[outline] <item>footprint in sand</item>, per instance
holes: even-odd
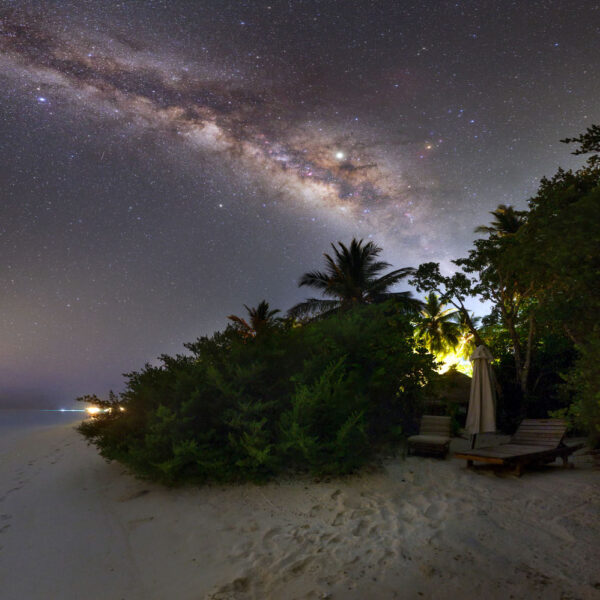
[[[276,548],[282,531],[280,527],[275,527],[270,529],[263,535],[262,542],[263,547],[268,551]]]
[[[119,497],[118,501],[120,502],[124,502],[139,498],[151,492],[150,491],[145,489],[144,489]]]
[[[12,515],[8,514],[1,514],[0,517],[0,533],[2,533],[6,530],[12,526],[7,522],[12,519]]]
[[[345,498],[342,503],[345,508],[359,510],[369,510],[368,506],[369,508],[375,504],[369,500],[350,498]]]
[[[258,531],[260,527],[256,520],[251,520],[246,527],[241,527],[241,531],[245,533],[248,532],[252,533]]]
[[[304,572],[309,564],[312,560],[312,557],[305,557],[294,562],[288,567],[287,572],[293,576],[299,575],[300,573]]]
[[[409,504],[405,504],[401,509],[400,514],[403,519],[404,520],[409,522],[413,520],[418,517],[418,511],[413,505]]]
[[[213,592],[208,594],[206,598],[208,600],[233,600],[239,598],[238,594],[248,592],[250,587],[250,579],[247,577],[238,577],[231,582],[224,585],[220,586]]]
[[[368,522],[363,519],[362,518],[353,530],[352,533],[353,536],[362,536],[364,532],[367,528],[368,526]]]
[[[431,504],[424,512],[424,514],[427,518],[432,519],[437,519],[439,515],[440,511],[440,507],[439,505]]]
[[[361,508],[356,510],[353,510],[349,517],[354,520],[355,519],[363,517],[370,517],[376,514],[375,510],[371,508]]]
[[[263,539],[264,543],[269,541],[273,538],[281,533],[281,528],[279,527],[275,527],[271,529],[270,529],[264,534]]]
[[[331,524],[333,525],[331,526],[339,526],[343,523],[344,519],[344,513],[339,512],[341,513],[337,513],[334,519]]]
[[[132,529],[138,526],[143,524],[154,520],[154,516],[148,516],[150,517],[140,518],[128,521],[128,525],[130,529]]]
[[[386,548],[383,555],[378,561],[378,566],[384,566],[388,564],[388,562],[389,562],[396,558],[396,553]]]
[[[249,540],[245,540],[240,543],[233,546],[232,551],[229,558],[232,559],[236,559],[245,558],[253,547],[253,543]]]

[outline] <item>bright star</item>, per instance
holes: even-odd
[[[343,152],[339,151],[337,153],[336,151],[335,157],[339,160],[340,160],[344,159],[345,155]]]
[[[47,98],[41,96],[37,98],[37,101],[40,103],[45,103],[47,102]]]

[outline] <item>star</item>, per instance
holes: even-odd
[[[157,352],[180,352],[181,343],[221,328],[227,314],[264,298],[284,311],[303,297],[296,278],[316,265],[331,242],[372,235],[395,268],[464,255],[474,239],[473,231],[501,201],[523,208],[544,174],[551,174],[558,164],[575,169],[580,161],[557,141],[597,121],[600,75],[592,51],[598,40],[596,3],[581,3],[577,10],[564,10],[555,2],[507,3],[503,11],[461,3],[419,2],[284,2],[267,8],[259,2],[54,2],[48,15],[43,2],[14,2],[0,9],[0,159],[4,176],[0,249],[5,265],[2,342],[8,361],[0,379],[18,386],[37,374],[66,397],[121,386],[121,371],[153,359]],[[26,360],[37,351],[46,364],[42,370]],[[63,317],[65,302],[77,293],[82,301],[71,301],[69,320]],[[527,36],[514,24],[527,22]],[[123,308],[125,296],[136,309]]]

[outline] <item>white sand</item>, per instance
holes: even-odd
[[[170,490],[131,478],[118,464],[107,464],[68,426],[32,432],[7,444],[0,440],[0,599],[5,600],[153,600],[341,598],[355,599],[420,598],[542,599],[600,599],[600,472],[587,454],[575,456],[576,469],[563,469],[558,463],[526,472],[520,479],[508,474],[497,475],[489,468],[466,471],[464,461],[421,458],[390,459],[382,471],[331,482],[287,481],[269,485]]]

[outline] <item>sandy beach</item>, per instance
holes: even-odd
[[[528,471],[520,478],[488,468],[467,470],[463,461],[412,457],[387,459],[382,469],[346,479],[316,482],[310,479],[244,486],[168,489],[132,478],[119,464],[108,464],[69,426],[61,425],[4,437],[0,443],[0,597],[4,600],[64,600],[211,599],[389,598],[584,599],[600,598],[600,562],[597,555],[600,536],[600,471],[587,453],[577,452],[574,469],[563,469],[559,463]],[[467,442],[457,439],[452,443],[457,450]]]

